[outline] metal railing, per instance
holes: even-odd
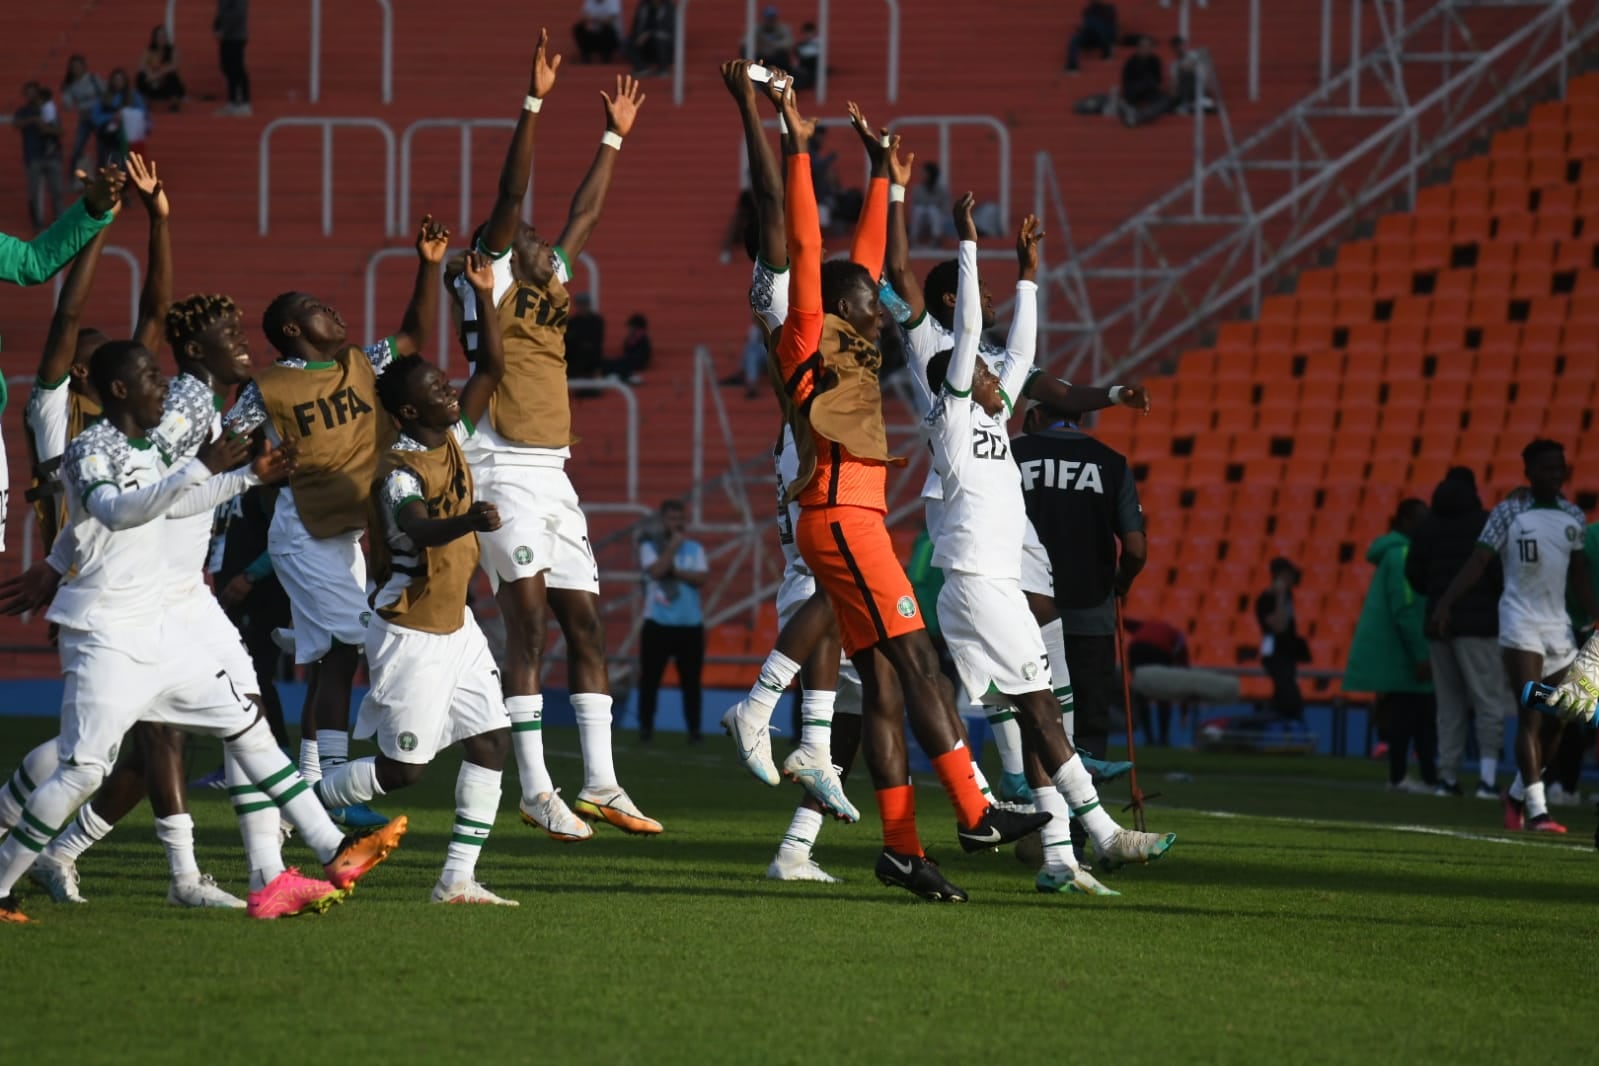
[[[258,229],[261,235],[268,235],[270,227],[270,206],[271,136],[276,130],[286,127],[316,127],[322,130],[321,225],[323,235],[331,235],[333,224],[333,203],[332,199],[334,164],[333,132],[335,128],[364,128],[377,130],[383,137],[385,178],[384,229],[387,235],[396,235],[399,231],[396,211],[395,142],[394,134],[386,122],[372,117],[306,117],[281,117],[267,124],[261,132],[258,151],[259,158]]]
[[[1076,249],[1051,159],[1041,153],[1035,173],[1035,211],[1046,221],[1054,266],[1041,274],[1042,363],[1078,379],[1124,373],[1187,342],[1200,342],[1209,323],[1230,311],[1258,309],[1266,280],[1396,193],[1413,202],[1422,172],[1541,82],[1563,79],[1573,55],[1599,35],[1599,5],[1588,3],[1581,23],[1572,18],[1573,0],[1546,5],[1442,0],[1419,18],[1402,25],[1377,5],[1384,43],[1244,141],[1199,166],[1191,178],[1082,251]],[[1527,20],[1489,47],[1479,48],[1460,12],[1485,6],[1522,11]],[[1333,153],[1316,128],[1326,119],[1346,134],[1351,117],[1370,121],[1369,132],[1351,147]],[[1265,173],[1273,196],[1260,206],[1252,198],[1251,177]],[[1383,92],[1383,102],[1363,101],[1351,89],[1360,77]],[[1224,228],[1222,235],[1196,242],[1197,227]],[[1423,69],[1413,88],[1405,76],[1412,65]],[[1108,366],[1105,352],[1113,346],[1123,357]],[[1053,314],[1051,305],[1063,299],[1070,311]],[[1447,43],[1440,52],[1426,49],[1439,36]],[[1064,240],[1065,255],[1052,252]],[[1465,48],[1448,47],[1451,36]]]
[[[310,21],[310,34],[308,46],[308,97],[311,103],[319,102],[321,86],[322,16],[322,0],[311,0]],[[381,52],[380,87],[382,103],[386,105],[392,102],[393,67],[393,13],[391,0],[376,0],[382,15],[380,36]],[[169,0],[168,15],[170,25],[173,0]]]
[[[139,304],[143,281],[142,268],[140,261],[136,254],[126,247],[118,246],[105,246],[102,250],[102,256],[121,260],[127,264],[129,272],[129,323],[127,335],[131,337],[137,328],[139,317]],[[53,281],[53,299],[57,302],[64,284],[67,271],[63,269],[55,275]],[[31,378],[23,378],[24,382],[31,381]]]
[[[364,273],[364,290],[363,301],[365,344],[370,345],[378,339],[377,281],[378,268],[386,260],[401,258],[415,260],[416,251],[409,247],[390,247],[377,250],[368,258]],[[597,262],[589,252],[585,251],[577,256],[576,265],[581,266],[585,272],[587,284],[582,290],[587,293],[595,312],[601,309],[600,269]],[[451,342],[453,331],[443,324],[448,319],[442,319],[438,334],[435,363],[444,370],[449,368],[453,346]],[[445,288],[441,274],[440,285],[441,306],[449,308],[448,300],[452,298]]]
[[[474,224],[471,207],[473,188],[473,134],[476,129],[499,129],[514,130],[518,120],[511,118],[424,118],[412,122],[402,134],[400,144],[400,165],[399,220],[410,220],[413,180],[413,139],[420,130],[454,128],[459,131],[459,216],[457,232],[463,235],[468,234]],[[528,224],[532,223],[534,171],[530,170],[529,184],[523,200],[522,217]]]
[[[884,0],[888,13],[885,66],[885,93],[888,103],[897,102],[900,70],[901,21],[899,0]],[[817,14],[818,68],[814,90],[816,103],[826,103],[828,89],[830,41],[830,0],[817,0]],[[685,71],[685,46],[689,0],[679,0],[675,14],[674,41],[673,102],[680,107],[684,99]],[[742,54],[752,60],[755,55],[755,37],[759,22],[758,13],[766,0],[745,0],[745,25]]]

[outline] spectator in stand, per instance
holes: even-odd
[[[619,379],[634,385],[642,383],[641,372],[648,367],[652,356],[652,344],[649,335],[646,315],[635,313],[627,319],[627,332],[624,338],[620,359],[605,361],[604,370],[608,377]]]
[[[61,87],[59,107],[75,111],[78,115],[71,152],[66,161],[68,169],[75,171],[83,166],[82,160],[85,148],[94,132],[93,113],[104,95],[105,85],[99,76],[90,71],[83,55],[72,55]]]
[[[1409,584],[1404,573],[1412,536],[1427,517],[1428,507],[1421,499],[1407,498],[1400,503],[1387,533],[1374,540],[1365,558],[1376,567],[1349,650],[1343,683],[1346,692],[1369,692],[1375,695],[1374,714],[1383,724],[1389,745],[1389,791],[1429,794],[1438,789],[1436,714],[1429,649],[1425,634],[1425,602]],[[1418,782],[1406,776],[1412,746],[1418,762],[1422,780]]]
[[[922,181],[916,188],[912,206],[911,226],[909,238],[913,246],[942,246],[952,232],[950,193],[942,180],[940,167],[936,163],[928,162],[922,165]]]
[[[629,36],[627,51],[637,77],[665,75],[672,68],[675,28],[675,9],[670,0],[640,0],[634,16]]]
[[[1124,62],[1117,105],[1124,125],[1130,128],[1152,121],[1170,109],[1171,101],[1164,91],[1164,73],[1161,59],[1156,52],[1154,39],[1143,35],[1139,39],[1136,52]]]
[[[43,230],[49,221],[59,217],[62,211],[63,180],[61,166],[61,142],[58,110],[48,90],[34,80],[23,85],[23,105],[13,114],[13,124],[20,134],[23,160],[26,174],[26,188],[30,221],[35,231]],[[49,200],[48,217],[44,209],[46,195]]]
[[[106,90],[93,114],[98,156],[102,165],[125,158],[129,152],[144,153],[148,126],[148,110],[145,101],[131,85],[125,69],[119,68],[112,71],[107,81]]]
[[[1100,49],[1105,59],[1111,59],[1118,36],[1118,18],[1115,4],[1096,0],[1085,5],[1082,11],[1082,21],[1069,39],[1065,68],[1070,73],[1078,73],[1080,56],[1083,49]]]
[[[764,11],[762,19],[755,32],[755,54],[757,62],[766,66],[789,70],[794,66],[793,53],[795,42],[794,36],[789,26],[780,20],[779,11],[776,6],[767,6]]]
[[[1256,599],[1255,612],[1262,631],[1260,654],[1263,667],[1273,683],[1272,712],[1278,719],[1298,721],[1303,718],[1303,699],[1297,676],[1298,664],[1309,660],[1309,647],[1298,633],[1292,592],[1300,580],[1300,570],[1289,560],[1279,556],[1270,563],[1271,586]]]
[[[249,0],[218,0],[213,26],[213,31],[219,43],[219,62],[227,84],[227,103],[217,110],[218,115],[247,116],[252,114],[249,76],[245,61],[245,53],[248,41],[248,16]]]
[[[596,59],[605,64],[610,64],[621,45],[621,25],[622,11],[621,0],[583,0],[581,18],[574,26],[574,38],[582,64],[594,63]]]
[[[178,112],[187,93],[179,72],[179,57],[164,25],[157,25],[152,29],[149,43],[144,53],[136,80],[137,88],[146,100],[167,103],[169,111]]]
[[[568,378],[585,379],[599,377],[604,361],[604,318],[593,308],[591,296],[586,292],[578,292],[572,296],[572,309],[566,329],[565,348]]]
[[[1134,673],[1143,666],[1159,666],[1185,668],[1190,665],[1189,650],[1185,635],[1181,629],[1160,621],[1142,621],[1128,620],[1129,641],[1126,652],[1128,670]],[[1146,743],[1162,747],[1170,746],[1171,703],[1165,700],[1152,701],[1135,693],[1133,699]]]
[[[1436,702],[1439,745],[1439,793],[1459,796],[1459,773],[1466,748],[1468,719],[1473,723],[1479,757],[1479,781],[1473,794],[1480,799],[1499,800],[1496,779],[1506,717],[1512,698],[1498,643],[1498,603],[1502,589],[1502,569],[1497,557],[1484,574],[1456,603],[1449,637],[1440,637],[1431,626],[1432,609],[1472,554],[1489,515],[1479,497],[1473,473],[1468,467],[1453,467],[1433,493],[1429,515],[1413,533],[1405,570],[1408,583],[1427,603],[1427,631]]]
[[[659,689],[668,661],[676,661],[689,742],[696,745],[701,739],[701,680],[705,651],[705,636],[699,591],[709,573],[706,554],[701,544],[684,536],[687,523],[686,507],[680,500],[667,500],[660,507],[659,522],[646,532],[639,549],[639,563],[645,577],[645,619],[642,632],[639,695],[640,741],[649,741],[653,735]]]
[[[821,66],[821,43],[815,22],[807,22],[803,24],[800,36],[793,48],[794,65],[793,72],[794,83],[797,91],[809,90],[815,86],[819,77]]]
[[[1173,92],[1170,102],[1171,109],[1180,114],[1192,114],[1201,108],[1209,110],[1211,106],[1209,99],[1202,99],[1200,85],[1203,59],[1200,53],[1188,49],[1185,39],[1180,36],[1173,36],[1169,42],[1172,50]]]

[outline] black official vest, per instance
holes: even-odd
[[[1118,503],[1124,482],[1131,474],[1126,458],[1106,444],[1075,430],[1052,430],[1013,437],[1011,453],[1022,472],[1027,513],[1049,557],[1055,578],[1055,602],[1061,610],[1089,609],[1103,606],[1113,593],[1119,551],[1116,531]]]

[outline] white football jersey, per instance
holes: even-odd
[[[65,452],[70,414],[70,389],[67,378],[53,385],[36,383],[31,390],[24,411],[24,424],[41,465],[59,457]]]
[[[1020,581],[1022,549],[1028,523],[1019,468],[1010,456],[1009,439],[1003,417],[990,416],[970,397],[981,329],[975,243],[962,241],[958,252],[960,276],[955,322],[954,345],[943,388],[925,421],[934,457],[934,467],[942,482],[943,513],[932,561],[938,568]]]
[[[786,320],[789,306],[789,287],[790,281],[788,269],[779,271],[758,259],[754,266],[749,301],[753,316],[768,335],[777,332]]]
[[[1554,506],[1540,506],[1529,498],[1508,500],[1499,504],[1490,514],[1478,542],[1498,553],[1505,577],[1500,609],[1532,622],[1553,627],[1567,623],[1566,599],[1570,557],[1582,550],[1586,517],[1580,509],[1562,498]]]
[[[182,374],[170,381],[161,424],[149,434],[175,465],[194,457],[206,440],[223,434],[219,400],[211,386],[190,374]],[[167,560],[171,574],[168,592],[171,603],[192,595],[209,595],[203,578],[210,550],[215,516],[214,509],[180,517],[167,517],[164,531],[168,542]],[[216,476],[216,485],[206,487],[220,493],[219,505],[260,482],[247,467]]]

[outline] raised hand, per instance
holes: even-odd
[[[121,193],[127,176],[119,167],[100,167],[97,174],[92,180],[87,174],[80,170],[75,172],[75,176],[86,185],[84,200],[89,210],[96,215],[102,216],[121,204]]]
[[[896,135],[889,146],[887,159],[888,175],[891,183],[905,187],[909,187],[912,179],[915,159],[914,153],[909,153],[902,159],[900,155],[900,138]]]
[[[601,91],[607,119],[607,130],[625,138],[631,130],[638,112],[647,99],[638,81],[630,75],[618,76],[615,98]]]
[[[500,516],[494,504],[483,501],[473,502],[466,515],[473,529],[482,532],[494,531],[500,528],[501,522]]]
[[[18,575],[0,583],[0,614],[15,616],[40,609],[50,603],[62,577],[41,560]]]
[[[873,176],[882,176],[887,175],[886,163],[896,141],[885,128],[875,132],[855,101],[849,101],[847,108],[852,127],[861,139],[869,159]]]
[[[973,211],[975,204],[974,194],[968,191],[955,203],[952,212],[958,240],[963,241],[976,241],[978,236],[975,224],[973,220]]]
[[[1040,222],[1034,215],[1030,214],[1023,219],[1018,234],[1016,247],[1021,280],[1035,280],[1038,268],[1039,256],[1038,244],[1045,235]]]
[[[248,437],[231,432],[226,432],[220,437],[211,437],[199,449],[196,456],[213,475],[236,468],[250,459],[250,442]]]
[[[169,218],[169,205],[165,192],[163,182],[159,179],[155,162],[144,160],[138,153],[130,153],[126,159],[128,179],[133,185],[150,215],[156,218]]]
[[[442,225],[435,223],[431,215],[426,215],[420,223],[416,246],[420,258],[426,262],[434,264],[442,263],[447,253],[450,231]]]
[[[476,293],[486,298],[493,292],[494,280],[491,258],[475,251],[468,251],[462,265],[462,272]]]
[[[548,55],[548,31],[541,28],[538,42],[536,47],[530,79],[528,94],[541,100],[553,87],[563,58],[557,53],[552,59]]]
[[[781,111],[784,107],[785,102],[792,103],[794,95],[793,84],[793,78],[785,71],[780,68],[768,65],[769,77],[764,84],[764,91],[769,100]]]
[[[1147,414],[1150,412],[1152,403],[1150,392],[1142,386],[1134,385],[1132,386],[1124,386],[1119,398],[1119,405]]]
[[[270,484],[284,480],[293,474],[297,467],[297,442],[289,438],[275,448],[270,441],[266,442],[263,451],[251,463],[252,472],[264,483]]]
[[[750,80],[748,73],[750,62],[741,58],[724,63],[721,68],[722,78],[731,95],[741,103],[753,103],[757,98],[756,83]]]

